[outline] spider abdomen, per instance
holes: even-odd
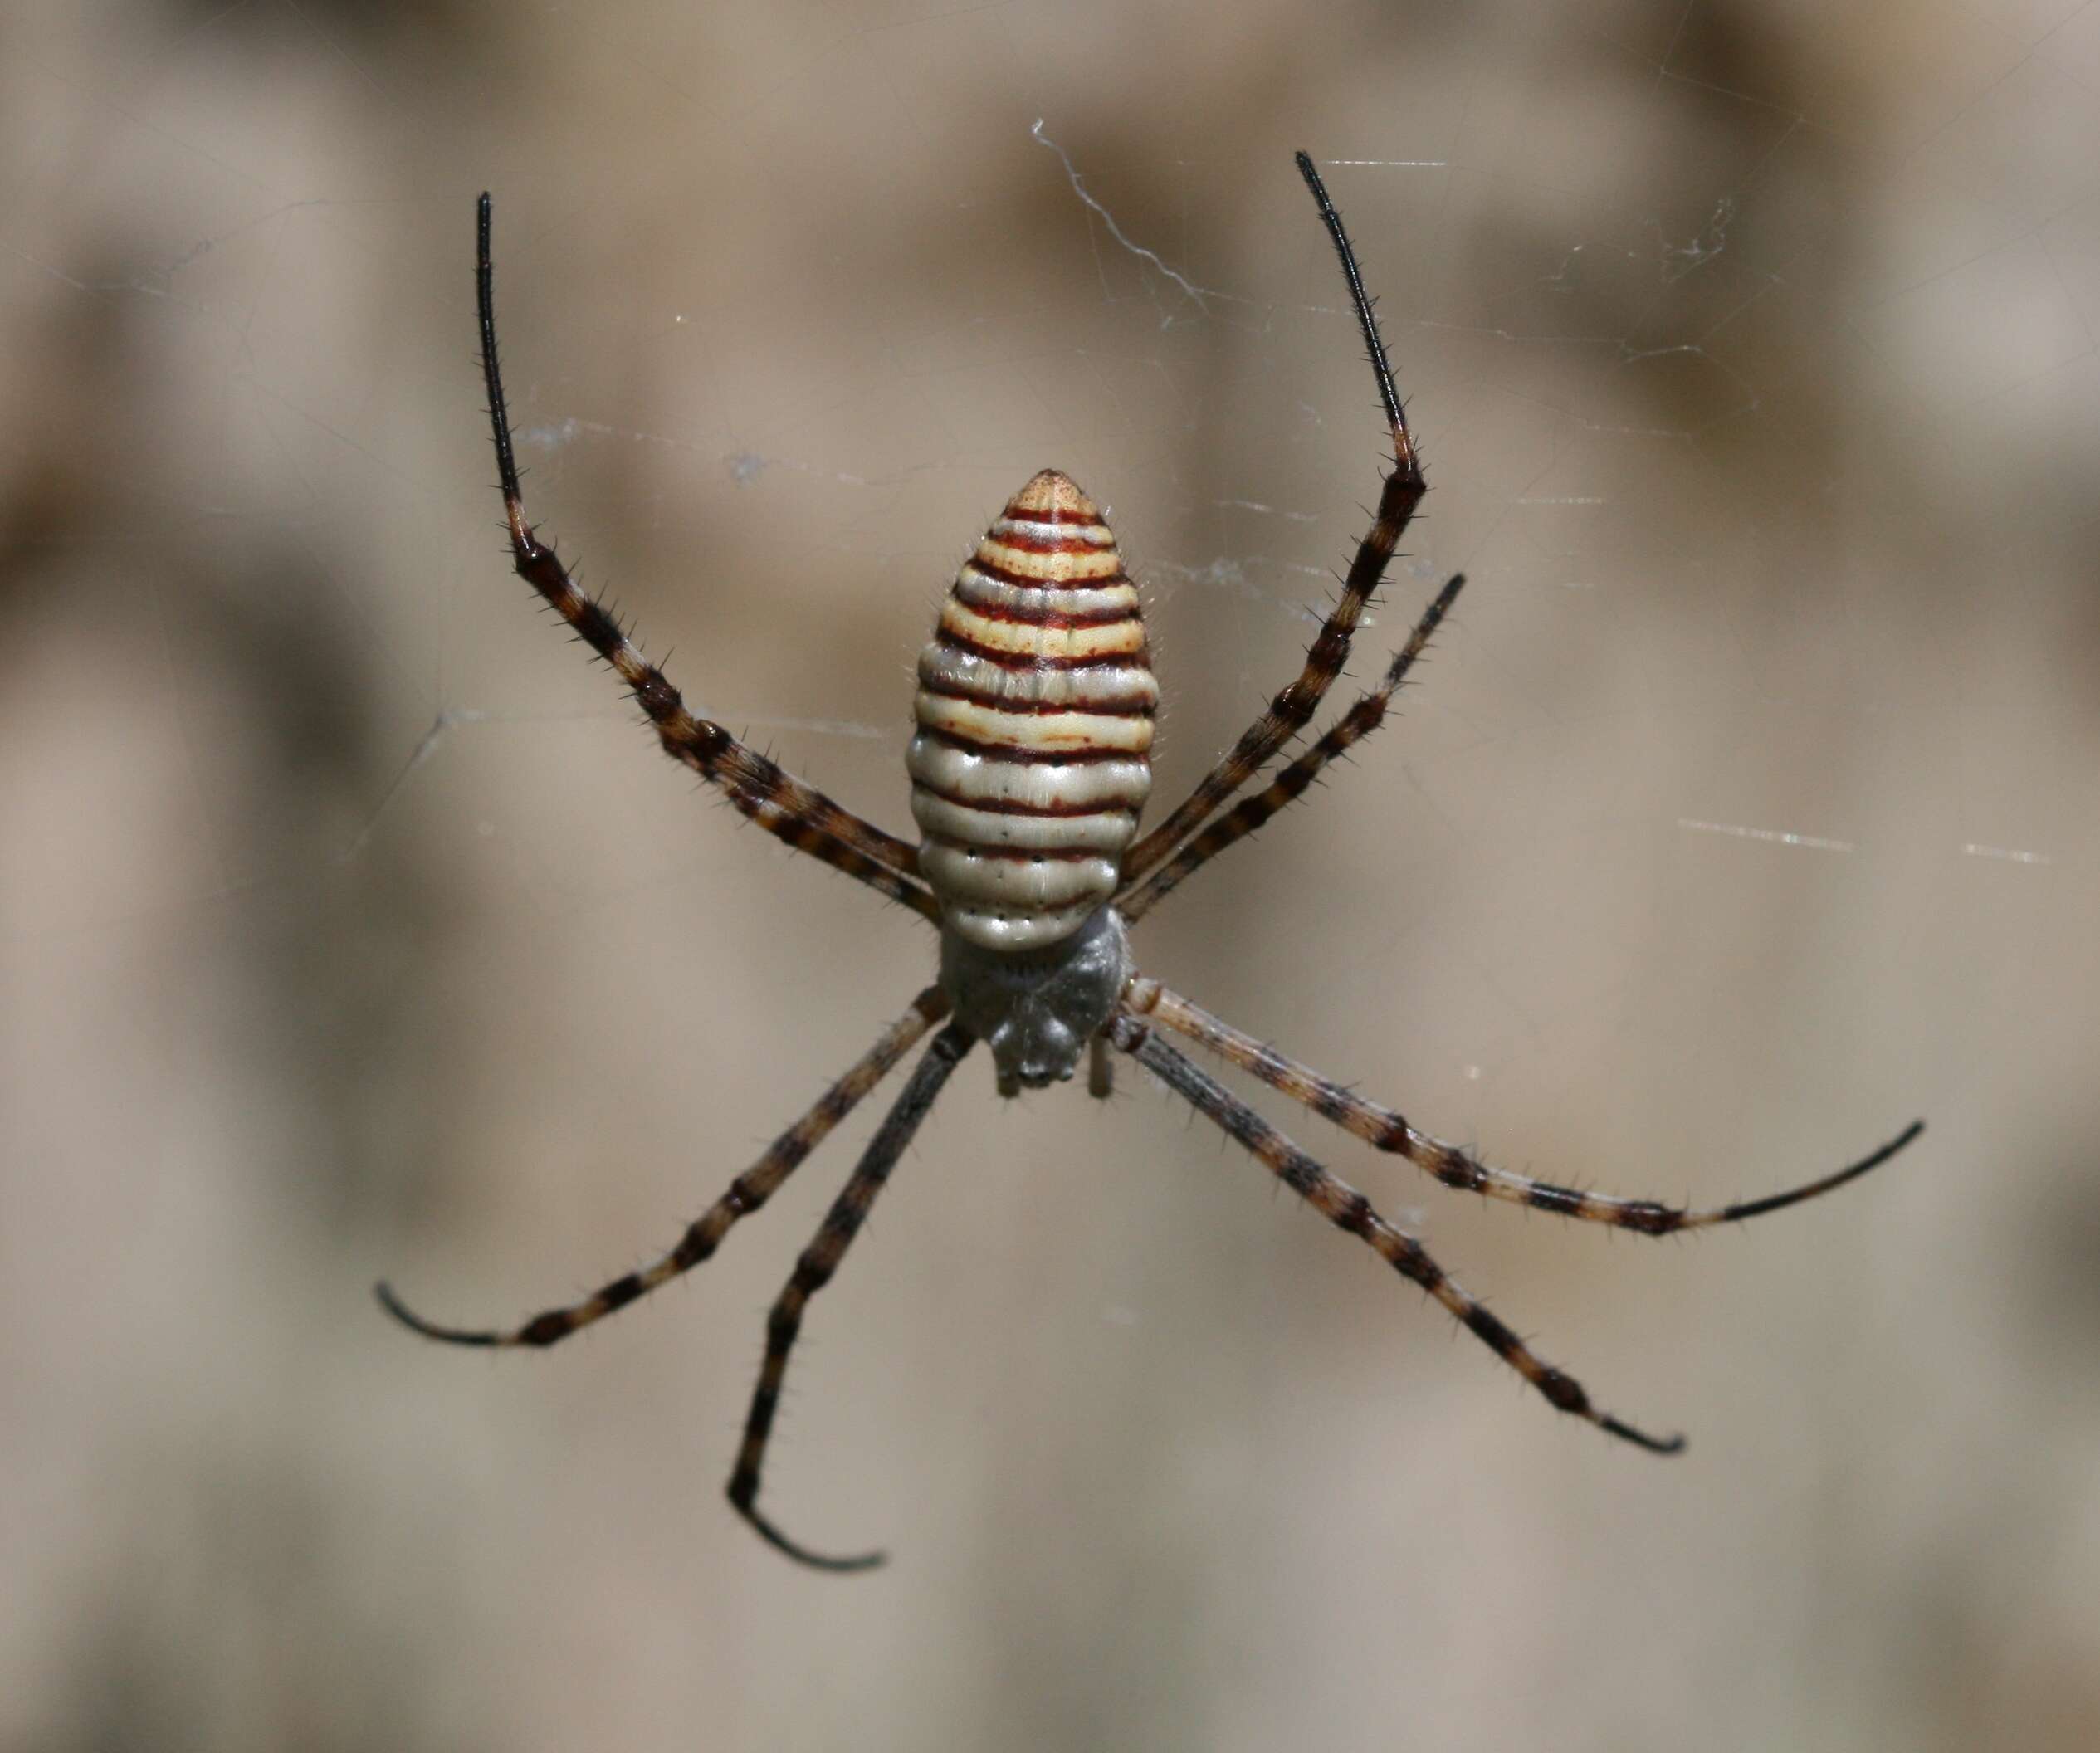
[[[923,834],[918,867],[940,901],[947,924],[968,940],[994,951],[1033,950],[1067,938],[1112,896],[1150,783],[1150,755],[1158,696],[1135,589],[1097,508],[1066,475],[1046,469],[1018,492],[962,567],[919,663],[916,733],[907,754],[915,817]]]

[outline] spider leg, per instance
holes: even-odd
[[[654,726],[666,752],[723,790],[737,808],[795,849],[810,853],[939,925],[940,911],[930,889],[918,879],[916,849],[854,814],[742,743],[720,725],[688,711],[679,692],[624,632],[613,615],[574,584],[551,545],[540,542],[526,520],[498,359],[494,313],[491,197],[484,192],[478,203],[477,293],[484,369],[499,471],[515,569],[588,645],[618,674]]]
[[[880,1550],[842,1558],[816,1553],[793,1541],[755,1507],[763,1464],[788,1360],[809,1299],[830,1280],[894,1167],[930,1111],[951,1072],[974,1043],[974,1036],[952,1023],[935,1037],[794,1270],[769,1316],[765,1355],[748,1415],[745,1433],[727,1490],[728,1499],[769,1544],[794,1560],[821,1569],[843,1572],[872,1568],[886,1560]]]
[[[1327,764],[1375,730],[1384,720],[1391,698],[1466,584],[1462,573],[1449,580],[1422,616],[1404,646],[1395,654],[1379,686],[1365,692],[1314,745],[1288,765],[1262,790],[1245,798],[1204,827],[1117,903],[1126,922],[1135,922],[1195,870],[1239,840],[1252,833],[1305,792]]]
[[[1110,1023],[1111,1038],[1250,1152],[1287,1185],[1306,1199],[1336,1227],[1361,1238],[1401,1275],[1426,1291],[1463,1325],[1541,1393],[1559,1410],[1583,1418],[1608,1433],[1658,1453],[1675,1453],[1685,1446],[1682,1436],[1658,1438],[1595,1408],[1577,1380],[1537,1357],[1515,1332],[1453,1280],[1416,1239],[1380,1217],[1364,1194],[1338,1179],[1237,1097],[1158,1037],[1147,1023],[1126,1013]]]
[[[1283,689],[1180,806],[1129,850],[1122,872],[1127,882],[1141,878],[1255,774],[1267,760],[1309,720],[1346,662],[1354,632],[1426,489],[1426,481],[1405,420],[1374,310],[1343,224],[1309,155],[1299,151],[1295,161],[1312,195],[1337,253],[1375,373],[1394,443],[1394,463],[1385,480],[1373,524],[1361,541],[1345,578],[1341,597],[1326,618],[1298,677]]]
[[[1760,1216],[1817,1197],[1863,1176],[1899,1153],[1922,1132],[1925,1122],[1920,1120],[1866,1156],[1823,1177],[1771,1195],[1709,1209],[1696,1209],[1565,1188],[1485,1164],[1460,1148],[1419,1130],[1397,1112],[1349,1091],[1152,980],[1135,980],[1122,1000],[1126,1009],[1182,1034],[1380,1150],[1401,1155],[1447,1186],[1648,1235],[1662,1235]]]
[[[644,1269],[624,1275],[581,1302],[545,1311],[511,1330],[470,1330],[440,1326],[412,1311],[383,1280],[374,1287],[382,1306],[404,1325],[426,1337],[458,1345],[492,1347],[546,1347],[618,1310],[708,1259],[735,1222],[761,1207],[815,1148],[948,1010],[949,1000],[938,987],[929,987],[850,1069],[698,1218],[691,1224],[676,1247]]]

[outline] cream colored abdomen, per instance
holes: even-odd
[[[1137,597],[1098,509],[1065,475],[1044,470],[1023,488],[963,566],[919,666],[916,734],[907,754],[916,817],[922,833],[919,867],[940,900],[949,924],[965,939],[991,950],[1030,950],[1065,938],[1111,896],[1150,783],[1149,757],[1157,697]]]

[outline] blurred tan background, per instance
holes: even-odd
[[[2100,6],[2078,1],[1118,6],[22,4],[0,40],[0,1746],[7,1748],[2067,1748],[2100,1738]],[[501,315],[532,514],[627,610],[692,698],[857,808],[901,827],[909,666],[957,559],[1022,479],[1056,463],[1107,503],[1149,598],[1167,697],[1161,793],[1176,797],[1292,669],[1377,486],[1380,429],[1333,262],[1288,153],[1321,160],[1382,307],[1434,490],[1355,669],[1368,676],[1440,578],[1474,581],[1394,721],[1313,802],[1192,883],[1141,934],[1144,963],[1197,999],[1509,1165],[1619,1191],[1721,1201],[1819,1173],[1927,1114],[1926,1140],[1874,1180],[1741,1231],[1661,1246],[1468,1202],[1264,1101],[1618,1413],[1693,1442],[1660,1462],[1554,1415],[1431,1307],[1138,1077],[1104,1110],[1072,1089],[1003,1106],[980,1055],[964,1069],[808,1330],[766,1486],[771,1510],[820,1546],[890,1545],[886,1574],[838,1582],[767,1552],[720,1499],[770,1300],[880,1111],[872,1105],[702,1272],[551,1355],[491,1357],[418,1345],[372,1306],[380,1273],[441,1319],[503,1321],[595,1285],[665,1246],[927,977],[928,933],[701,797],[507,571],[473,355],[471,198],[496,190]]]

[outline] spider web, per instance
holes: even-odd
[[[0,1741],[7,1745],[1389,1745],[1395,1699],[1427,1742],[1685,1746],[1720,1711],[1749,1745],[2079,1745],[2099,1717],[2092,994],[2100,627],[2100,5],[1968,0],[1849,12],[1809,5],[341,7],[17,10],[0,84],[9,515],[0,695]],[[1472,581],[1398,717],[1311,801],[1192,881],[1140,940],[1146,968],[1492,1160],[1629,1194],[1702,1203],[1829,1166],[1924,1111],[1932,1130],[1878,1181],[1772,1225],[1673,1250],[1435,1199],[1297,1112],[1263,1108],[1429,1243],[1606,1405],[1696,1439],[1676,1472],[1600,1450],[1127,1074],[1098,1110],[1072,1091],[1003,1107],[973,1062],[813,1315],[767,1502],[797,1533],[893,1545],[882,1595],[808,1591],[720,1507],[762,1312],[874,1119],[871,1111],[697,1279],[535,1370],[407,1347],[364,1300],[381,1271],[437,1313],[501,1319],[588,1289],[677,1228],[901,1008],[929,969],[908,920],[698,798],[508,576],[472,349],[471,208],[496,198],[498,305],[529,506],[692,701],[894,829],[912,659],[956,561],[1014,486],[1047,463],[1108,505],[1149,595],[1170,803],[1286,678],[1330,598],[1381,466],[1378,408],[1331,256],[1289,153],[1312,152],[1351,227],[1433,487],[1335,706],[1454,569]]]

